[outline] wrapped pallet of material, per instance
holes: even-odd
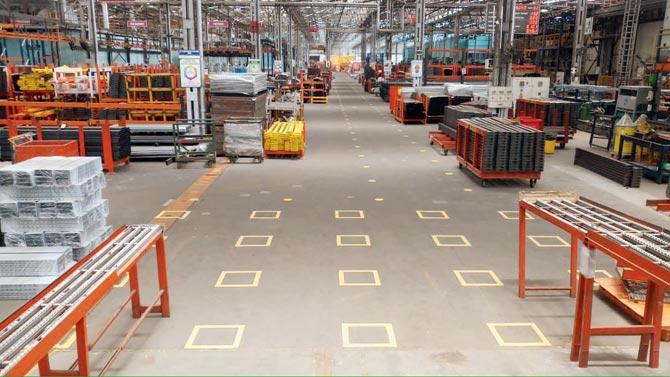
[[[210,87],[211,94],[241,95],[248,96],[254,96],[267,90],[268,84],[267,75],[264,73],[238,73],[224,72],[222,73],[209,75]]]
[[[223,124],[223,151],[225,156],[235,159],[238,157],[246,157],[263,158],[263,137],[264,119],[228,119]]]

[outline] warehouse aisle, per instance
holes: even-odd
[[[307,105],[308,145],[304,160],[267,160],[264,164],[231,164],[187,216],[170,231],[168,242],[172,318],[147,321],[111,370],[113,375],[197,374],[362,375],[429,374],[670,374],[670,347],[663,345],[661,369],[617,367],[631,364],[638,340],[631,338],[593,339],[593,368],[582,371],[568,360],[574,301],[560,294],[519,300],[516,295],[516,222],[514,218],[518,191],[528,188],[518,182],[484,188],[458,169],[454,156],[444,157],[428,145],[426,126],[402,126],[393,121],[386,102],[363,92],[358,83],[338,73],[328,105]],[[529,242],[529,277],[538,283],[567,283],[568,250],[561,242],[570,240],[550,225],[529,220],[529,235],[546,236],[538,247]],[[563,174],[583,183],[569,187],[597,193],[597,187],[587,186],[574,170],[558,167],[547,172],[547,176],[556,178],[555,185],[539,181],[537,189],[567,189],[558,178]],[[597,299],[595,323],[619,322],[624,320]],[[616,272],[610,261],[604,260],[598,267],[602,274]],[[102,349],[110,349],[117,338],[104,339]],[[146,275],[152,272],[150,263],[142,267]]]

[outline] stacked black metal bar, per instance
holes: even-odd
[[[467,124],[468,139],[473,140],[469,147],[469,158],[476,157],[475,165],[480,166],[482,171],[493,172],[539,172],[544,170],[544,132],[505,119],[493,117],[473,118],[462,121]],[[477,139],[481,140],[478,145],[478,156],[472,156],[474,144]],[[475,133],[482,136],[479,138],[475,137]]]
[[[584,149],[576,148],[574,164],[583,167],[611,180],[621,184],[626,187],[639,188],[643,173],[642,168],[633,165],[625,161],[615,159]]]
[[[458,126],[458,120],[461,119],[479,117],[490,117],[494,115],[484,110],[470,106],[460,105],[456,105],[454,106],[446,106],[444,109],[444,114],[443,121],[438,126],[439,130],[453,138],[456,138],[456,134]]]
[[[390,87],[393,86],[409,87],[412,86],[412,83],[407,81],[383,81],[379,83],[380,93],[380,98],[384,101],[389,103],[390,97]]]
[[[125,127],[111,126],[111,136],[113,159],[118,160],[122,158],[130,156],[131,152],[130,134],[130,130]],[[84,132],[85,152],[86,156],[96,156],[103,157],[102,136],[102,129],[99,127],[85,127]],[[79,140],[79,135],[78,128],[74,127],[63,128],[53,127],[42,127],[43,140]],[[8,130],[4,128],[0,130],[0,160],[9,161],[12,159],[12,148],[8,140]],[[35,127],[25,126],[18,129],[19,134],[26,133],[36,133]]]

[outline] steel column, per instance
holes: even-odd
[[[576,12],[575,27],[573,41],[573,47],[571,71],[571,83],[576,84],[580,84],[580,79],[582,67],[582,62],[585,51],[585,30],[588,6],[587,4],[587,0],[577,0],[576,7]]]

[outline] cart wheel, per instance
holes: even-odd
[[[461,163],[459,163],[458,167],[459,169],[463,169],[463,164]]]
[[[481,187],[486,187],[488,183],[487,180],[483,179],[481,181]]]
[[[443,155],[446,156],[448,155],[448,150],[444,149],[443,151]]]
[[[536,179],[530,179],[530,186],[532,189],[535,185],[537,181]]]
[[[230,162],[232,163],[236,163],[237,159],[237,157],[229,157]]]
[[[431,139],[430,144],[431,146],[435,144],[434,143]]]
[[[560,149],[565,149],[566,144],[565,143],[561,143],[559,146]]]

